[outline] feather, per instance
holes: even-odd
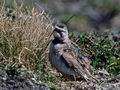
[[[90,62],[89,59],[88,59],[82,55],[81,56],[81,51],[78,45],[73,42],[70,40],[69,40],[68,36],[68,32],[65,26],[65,29],[64,26],[62,27],[55,27],[58,29],[55,29],[56,33],[61,34],[59,38],[56,38],[56,36],[53,37],[55,37],[50,46],[49,58],[52,65],[54,67],[65,76],[69,77],[72,76],[76,81],[76,78],[81,78],[86,80],[86,81],[94,79],[94,77],[90,74],[89,69],[90,64],[87,62]],[[60,29],[61,28],[63,29]]]

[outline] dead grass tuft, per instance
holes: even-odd
[[[52,31],[52,22],[51,22],[45,17],[47,16],[48,18],[48,15],[43,11],[38,13],[33,9],[29,14],[25,14],[27,13],[20,7],[13,10],[9,9],[4,9],[6,8],[2,7],[0,9],[0,64],[1,62],[0,67],[3,68],[7,67],[7,65],[21,64],[23,66],[28,70],[31,71],[33,71],[37,69],[38,64],[42,64],[46,62],[47,56],[46,57],[48,43],[49,43],[51,39],[50,35]]]

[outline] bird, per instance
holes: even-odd
[[[53,67],[65,77],[68,79],[73,80],[83,80],[81,79],[88,81],[89,81],[95,78],[94,75],[93,77],[89,71],[90,61],[87,57],[83,56],[81,56],[80,51],[80,50],[79,46],[70,40],[69,38],[67,26],[64,24],[59,23],[54,26],[53,34],[54,38],[51,43],[50,45],[49,56],[49,60],[51,64],[52,68]]]

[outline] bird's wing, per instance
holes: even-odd
[[[65,59],[66,57],[66,61],[69,57],[69,61],[70,60],[77,63],[78,64],[79,64],[83,65],[85,62],[84,57],[81,53],[81,51],[78,45],[71,41],[70,43],[66,44],[67,45],[63,47],[63,55]]]
[[[86,80],[90,79],[89,80],[92,78],[94,79],[94,78],[90,73],[88,67],[87,69],[85,63],[86,65],[86,63],[83,56],[81,59],[80,56],[78,52],[77,50],[76,52],[77,48],[75,49],[74,50],[75,46],[74,48],[72,47],[69,48],[65,48],[64,47],[63,52],[61,56],[62,60],[64,60],[64,61],[69,67],[70,68],[74,70],[78,76],[79,76],[85,79]]]
[[[62,59],[64,59],[64,62],[65,60],[69,67],[70,67],[75,70],[79,70],[83,71],[83,66],[82,68],[83,64],[78,55],[75,49],[74,51],[72,48],[65,48],[64,47],[63,52],[61,56]]]
[[[75,43],[71,41],[71,47],[70,47],[74,53],[75,53],[77,57],[81,58],[83,55],[82,55],[80,47]]]
[[[91,62],[90,58],[89,60],[88,57],[84,56],[81,52],[81,50],[78,45],[71,41],[71,48],[72,50],[76,55],[79,59],[78,59],[80,63],[84,64],[83,63],[86,65],[88,64],[89,66]]]
[[[88,78],[84,70],[84,67],[82,67],[82,64],[78,61],[76,56],[74,54],[74,52],[73,52],[69,50],[67,51],[63,51],[65,52],[61,55],[61,59],[65,61],[63,62],[65,62],[67,66],[70,66],[68,67],[75,71],[76,74],[74,74],[78,76],[76,77],[80,77],[85,79],[85,81],[87,77]]]
[[[79,77],[80,77],[86,80],[90,80],[94,79],[94,76],[92,76],[88,69],[89,68],[86,68],[84,64],[86,64],[82,62],[76,54],[75,56],[74,50],[73,52],[70,48],[69,50],[65,50],[61,56],[61,59],[65,61],[63,62],[65,62],[68,67],[69,65],[69,69],[70,68],[75,71],[75,72],[78,78]]]
[[[73,52],[69,49],[64,49],[62,54],[61,57],[62,58],[68,63],[70,67],[71,67],[78,63],[76,59],[75,53]]]

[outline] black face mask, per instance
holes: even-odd
[[[56,38],[51,42],[54,44],[59,44],[57,43],[63,44],[65,43],[61,40],[57,38]]]
[[[60,30],[56,28],[53,30],[59,33],[61,33],[61,30]]]

